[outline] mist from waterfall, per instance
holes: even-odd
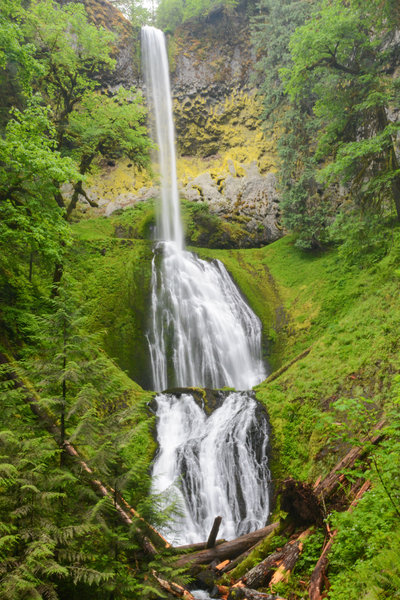
[[[148,334],[154,389],[160,392],[172,387],[199,387],[220,388],[226,386],[246,391],[266,378],[266,369],[261,357],[261,322],[248,306],[220,260],[207,262],[184,249],[176,175],[175,141],[167,55],[164,33],[147,25],[142,30],[143,67],[153,135],[157,144],[161,191],[161,209],[157,227],[158,242],[155,248],[152,271],[151,324]],[[268,517],[268,509],[267,424],[254,422],[256,402],[251,394],[234,392],[225,401],[210,417],[197,405],[190,393],[178,398],[171,394],[160,394],[157,399],[157,435],[159,450],[153,468],[153,492],[167,491],[180,501],[182,515],[174,524],[175,538],[182,542],[205,540],[211,522],[217,514],[223,517],[222,534],[228,538],[262,526]],[[258,426],[262,432],[262,439],[252,434]],[[241,470],[243,464],[250,473],[248,478]]]

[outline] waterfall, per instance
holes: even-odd
[[[153,471],[155,493],[169,488],[170,497],[176,499],[182,508],[182,513],[174,523],[173,531],[165,532],[176,543],[193,543],[206,540],[216,515],[222,516],[220,536],[228,540],[264,526],[269,511],[268,492],[268,482],[269,474],[267,458],[268,434],[268,424],[265,412],[249,393],[231,392],[217,409],[209,417],[189,393],[178,397],[167,394],[159,394],[156,400],[159,423],[157,433],[160,451]]]
[[[148,336],[154,387],[159,392],[172,387],[229,387],[247,391],[266,377],[266,370],[261,357],[261,322],[248,306],[221,261],[207,262],[184,249],[176,176],[175,141],[166,46],[163,32],[147,25],[142,30],[143,67],[153,135],[157,142],[161,190],[161,208],[157,229],[158,242],[155,249],[152,268],[151,324]],[[198,406],[192,395],[159,394],[157,398],[157,434],[159,449],[153,468],[153,490],[167,493],[180,504],[181,515],[174,523],[174,542],[204,541],[215,516],[223,516],[222,535],[231,538],[264,525],[269,513],[268,498],[268,470],[266,454],[268,439],[267,416],[258,410],[252,393],[231,392],[210,417]]]
[[[159,30],[150,26],[143,26],[142,31],[142,52],[143,70],[146,87],[146,95],[152,119],[152,125],[153,135],[156,139],[158,148],[158,160],[161,183],[161,213],[158,224],[160,239],[173,241],[178,251],[183,248],[183,236],[180,212],[176,173],[175,135],[172,113],[172,104],[170,88],[168,59],[165,44],[164,34]]]

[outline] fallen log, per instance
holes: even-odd
[[[294,567],[303,549],[303,542],[314,529],[310,528],[301,533],[297,539],[293,541],[289,541],[284,548],[282,561],[279,564],[278,568],[273,575],[270,581],[271,586],[275,585],[281,582],[287,582]]]
[[[289,362],[284,365],[275,371],[266,379],[265,383],[269,383],[280,377],[283,373],[290,369],[291,366],[300,360],[304,358],[311,352],[312,348],[313,347],[309,347],[294,358]]]
[[[32,412],[38,419],[43,426],[53,438],[59,447],[79,465],[82,471],[88,475],[88,479],[91,486],[101,497],[110,499],[120,519],[125,525],[129,526],[133,525],[133,520],[129,513],[142,525],[144,530],[140,536],[143,550],[152,555],[158,554],[154,544],[155,543],[166,549],[169,545],[160,533],[148,523],[119,495],[119,501],[116,500],[114,490],[108,488],[104,483],[97,479],[94,472],[84,460],[76,449],[68,440],[64,440],[60,429],[53,420],[52,416],[40,407],[38,395],[26,385],[24,381],[20,378],[16,371],[12,369],[11,365],[6,374],[12,379],[16,388],[22,390],[24,394],[23,400],[30,408]],[[10,364],[10,360],[5,355],[0,352],[0,365],[5,364]],[[124,505],[127,509],[122,508],[121,501]],[[151,542],[148,536],[152,538]]]
[[[284,554],[283,549],[271,554],[245,574],[238,583],[254,588],[256,588],[268,585],[272,576],[280,561],[282,560]]]
[[[216,544],[216,540],[221,523],[223,517],[219,516],[218,515],[215,519],[211,530],[206,544],[206,549],[213,548]]]
[[[339,530],[335,530],[326,544],[318,561],[311,575],[308,592],[310,600],[322,600],[322,593],[325,577],[326,579],[326,572],[329,562],[328,554],[334,542]],[[355,497],[348,508],[348,512],[352,512],[357,504],[364,494],[371,486],[371,482],[367,480],[358,491]]]
[[[273,540],[276,535],[286,535],[288,538],[293,532],[294,527],[291,519],[286,518],[285,520],[280,520],[279,527],[274,530],[265,538],[258,542],[253,546],[231,561],[221,572],[222,573],[230,572],[246,559],[255,549],[262,545],[263,547],[263,555],[269,555],[272,548],[277,546],[275,545]]]
[[[223,574],[231,571],[253,552],[262,542],[262,541],[256,544],[238,556],[234,559],[229,561],[220,571],[221,574]]]
[[[303,540],[311,533],[311,527],[301,533],[297,538],[291,540],[280,550],[278,550],[271,554],[245,574],[235,585],[243,585],[247,587],[254,588],[264,587],[268,585],[274,585],[282,581],[287,581],[303,548]]]
[[[226,559],[231,559],[235,558],[256,544],[267,536],[279,526],[279,521],[261,529],[239,537],[234,540],[223,543],[213,548],[203,550],[190,554],[184,555],[175,562],[176,566],[180,567],[190,564],[195,565],[204,564],[208,564],[215,560],[222,561]]]
[[[207,542],[200,542],[198,543],[190,544],[178,546],[173,546],[173,550],[177,552],[193,552],[206,549]],[[220,540],[216,540],[215,545],[219,545],[226,542],[226,540],[224,539],[218,539]]]
[[[231,588],[228,600],[286,600],[280,596],[274,595],[275,594],[263,593],[246,587],[242,587],[237,587]]]
[[[336,489],[344,479],[342,471],[353,467],[357,460],[364,458],[367,454],[366,444],[377,445],[383,438],[385,434],[381,431],[386,421],[382,421],[378,423],[374,429],[374,434],[371,438],[367,436],[362,439],[359,446],[353,447],[335,466],[325,478],[314,485],[314,492],[317,497],[322,497],[325,501]]]
[[[178,598],[182,598],[184,600],[195,600],[194,596],[185,588],[176,583],[167,581],[167,580],[162,579],[153,569],[152,574],[153,576],[161,588],[170,594]]]

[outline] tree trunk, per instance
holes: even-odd
[[[178,546],[174,546],[174,550],[179,553],[180,552],[195,552],[206,549],[207,542],[202,542],[198,543],[190,544]],[[218,539],[220,540],[216,540],[215,545],[219,545],[226,542],[226,540],[224,539]]]
[[[279,521],[264,528],[242,536],[234,540],[223,543],[213,548],[204,550],[183,556],[176,561],[175,565],[181,567],[190,563],[193,565],[208,564],[215,560],[221,561],[227,559],[231,559],[238,556],[266,537],[279,526]]]
[[[367,455],[367,451],[364,445],[367,442],[373,445],[378,444],[383,439],[384,435],[381,430],[386,422],[382,421],[374,428],[375,433],[372,438],[366,437],[361,440],[360,446],[351,448],[351,450],[341,459],[327,476],[314,487],[315,496],[322,496],[324,500],[332,494],[344,478],[341,472],[354,466],[355,462]]]
[[[194,597],[188,590],[176,583],[167,581],[158,576],[158,575],[153,569],[152,574],[162,589],[163,589],[168,593],[176,597],[181,598],[184,600],[195,600]]]
[[[312,529],[310,528],[301,533],[296,539],[290,541],[280,550],[275,552],[269,556],[243,576],[238,583],[252,588],[266,587],[268,585],[274,585],[282,581],[287,581],[303,548],[303,540],[311,533]]]

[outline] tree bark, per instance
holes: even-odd
[[[180,552],[195,552],[206,549],[207,542],[202,542],[198,543],[190,544],[178,546],[174,546],[174,550],[179,553]],[[219,545],[226,542],[226,540],[224,539],[218,539],[220,540],[216,540],[215,545]]]
[[[153,570],[152,572],[153,576],[156,580],[162,589],[163,589],[170,594],[176,597],[181,598],[184,600],[195,600],[193,595],[185,588],[176,583],[167,581],[163,579]]]
[[[264,528],[242,536],[234,540],[223,543],[213,548],[204,550],[183,556],[176,561],[176,566],[182,567],[190,563],[193,565],[208,564],[215,560],[221,561],[228,558],[231,559],[238,556],[266,537],[279,526],[279,521]]]
[[[297,538],[288,542],[281,550],[277,551],[270,555],[247,573],[240,579],[238,583],[252,588],[264,587],[268,585],[274,585],[282,581],[287,581],[303,548],[303,540],[311,533],[312,529],[310,528],[301,533]]]

